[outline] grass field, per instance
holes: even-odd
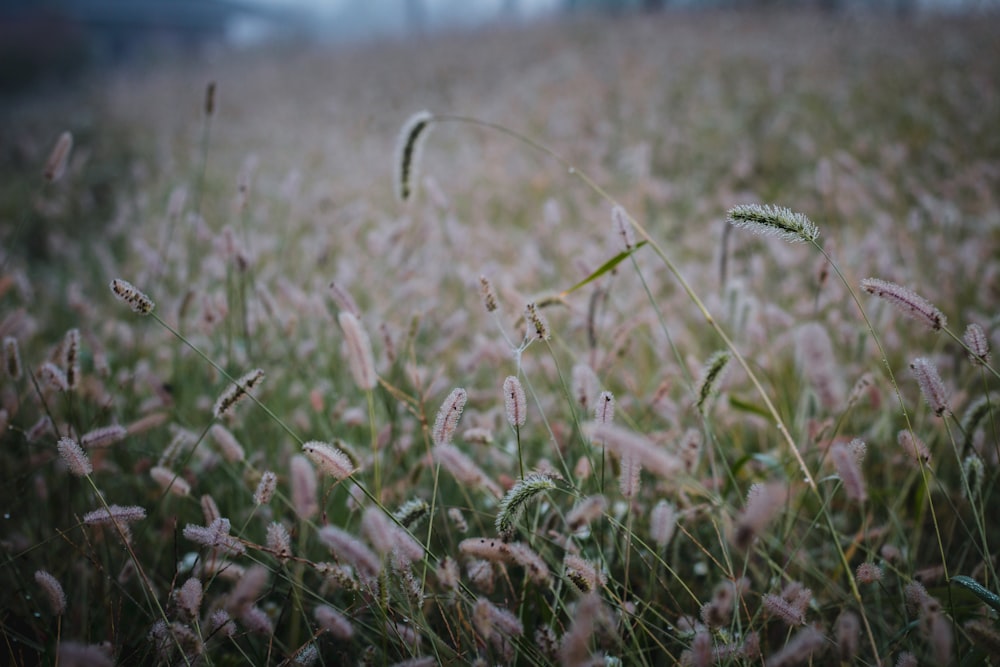
[[[11,664],[892,665],[998,664],[1000,448],[997,367],[988,354],[1000,333],[1000,29],[996,16],[895,19],[878,15],[670,14],[573,22],[328,51],[286,47],[124,67],[57,90],[5,101],[0,112],[0,328],[5,366],[0,372],[1,654]],[[64,161],[49,155],[63,131],[73,136]]]

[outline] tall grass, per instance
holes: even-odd
[[[34,172],[12,161],[5,198],[2,304],[3,652],[16,664],[978,664],[1000,653],[995,521],[1000,443],[991,345],[997,342],[1000,100],[993,19],[908,25],[877,18],[721,14],[602,24],[588,22],[362,51],[365,75],[314,53],[285,53],[286,71],[253,53],[212,65],[211,107],[201,108],[206,71],[184,64],[103,79],[88,128],[60,104],[25,103],[7,112]],[[46,153],[68,127],[75,139],[55,170]],[[95,205],[94,170],[114,171],[104,207]],[[45,221],[41,251],[23,230],[33,220]],[[106,156],[123,154],[121,132],[138,157],[118,164]],[[329,93],[318,90],[316,73],[333,68]]]

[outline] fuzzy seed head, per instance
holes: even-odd
[[[374,359],[370,338],[357,317],[349,311],[341,311],[338,315],[338,321],[344,333],[348,354],[348,361],[352,375],[359,388],[365,391],[370,391],[375,388],[377,381]]]
[[[615,413],[615,397],[610,391],[602,391],[597,399],[595,407],[595,421],[600,424],[609,424],[613,422]]]
[[[220,424],[214,424],[209,431],[211,436],[225,460],[231,463],[243,461],[245,457],[245,453],[243,448],[235,437],[230,431]]]
[[[336,638],[342,640],[350,640],[354,634],[354,629],[349,619],[343,614],[332,607],[327,605],[318,605],[313,612],[314,617],[321,628]]]
[[[514,376],[508,376],[503,383],[503,387],[505,410],[508,423],[513,427],[517,428],[525,425],[526,418],[526,409],[527,405],[525,393],[521,384],[518,378]]]
[[[496,311],[498,307],[498,304],[495,292],[491,282],[485,275],[481,275],[479,279],[480,287],[480,294],[485,308],[488,313],[492,313]]]
[[[830,450],[830,457],[840,477],[847,495],[850,499],[859,502],[865,502],[867,497],[866,485],[857,458],[848,445],[838,442],[833,445]]]
[[[783,507],[787,499],[787,488],[781,484],[776,482],[767,484],[759,483],[753,484],[748,492],[746,505],[737,523],[733,538],[734,544],[741,549],[749,548],[755,538]]]
[[[937,416],[942,416],[948,409],[948,393],[934,363],[928,358],[921,357],[915,359],[911,362],[910,367],[916,379],[927,404]]]
[[[633,249],[636,245],[634,231],[631,223],[623,207],[617,205],[612,208],[612,223],[614,232],[622,247],[623,251],[627,252]]]
[[[87,513],[83,517],[83,522],[89,525],[96,525],[108,523],[117,523],[123,525],[136,522],[146,517],[146,512],[144,508],[137,506],[128,506],[110,505],[106,508],[102,507]]]
[[[675,531],[678,515],[676,508],[666,500],[659,500],[650,513],[650,535],[655,543],[662,551],[670,541]]]
[[[607,499],[602,495],[595,495],[584,498],[573,507],[566,515],[566,523],[570,530],[575,533],[581,530],[596,520],[599,519],[607,508]]]
[[[988,364],[990,360],[990,343],[983,328],[979,324],[973,323],[968,325],[963,337],[963,340],[971,352],[970,353],[970,360],[975,364],[979,365]]]
[[[620,458],[619,488],[623,497],[630,500],[637,496],[641,485],[641,474],[642,466],[638,458],[630,454],[623,454]]]
[[[76,441],[67,437],[59,439],[57,446],[60,455],[73,475],[83,477],[93,472],[92,464],[84,451]]]
[[[433,119],[432,113],[426,111],[421,111],[411,116],[404,124],[397,139],[395,161],[395,189],[397,198],[402,202],[406,202],[412,194],[417,175],[422,150]]]
[[[438,446],[449,444],[452,440],[467,399],[467,391],[462,388],[456,388],[447,397],[438,412],[432,432],[433,443]]]
[[[178,604],[186,613],[192,619],[197,618],[199,614],[203,597],[203,587],[201,581],[196,577],[190,577],[178,590],[176,596]]]
[[[286,563],[292,555],[291,543],[291,539],[288,531],[283,524],[276,522],[272,522],[267,526],[266,541],[267,547],[281,563]]]
[[[338,480],[342,480],[353,474],[356,470],[350,458],[342,451],[328,444],[316,441],[310,441],[303,444],[302,449],[304,453],[320,470]]]
[[[63,367],[67,382],[68,389],[72,390],[78,387],[80,373],[79,360],[80,331],[76,328],[72,328],[66,333],[63,344]]]
[[[868,278],[861,281],[861,286],[864,291],[886,301],[903,314],[908,317],[922,322],[932,329],[937,331],[946,326],[947,321],[943,313],[928,301],[913,291],[895,283],[874,278]]]
[[[296,455],[291,458],[290,465],[290,473],[292,492],[292,505],[297,515],[302,519],[307,520],[313,518],[319,511],[317,495],[318,480],[314,469],[308,458],[302,455]]]
[[[48,600],[51,611],[56,615],[59,616],[65,613],[67,604],[65,594],[61,585],[55,577],[48,572],[43,570],[39,570],[34,573],[34,578],[43,591]]]
[[[655,475],[664,479],[672,479],[685,468],[683,461],[643,436],[613,424],[602,424],[595,421],[583,425],[584,434],[590,437],[593,443],[603,443],[606,448],[617,455],[623,460],[627,457],[635,459],[643,468]]]
[[[419,498],[413,498],[402,505],[394,514],[395,519],[403,526],[408,529],[412,529],[424,518],[430,513],[430,507],[427,502]]]
[[[717,392],[729,363],[731,356],[728,351],[716,351],[705,363],[698,386],[698,395],[696,406],[699,411],[704,414],[709,398]]]
[[[185,496],[189,495],[191,488],[189,483],[185,479],[168,468],[163,466],[156,466],[150,469],[150,475],[155,482],[164,490],[179,496]]]
[[[579,363],[573,366],[571,377],[571,381],[573,396],[584,410],[589,412],[595,408],[595,404],[598,391],[600,385],[599,380],[593,370],[588,364],[583,363]]]
[[[18,380],[22,377],[23,371],[18,343],[17,339],[9,336],[3,338],[4,362],[4,367],[7,375],[13,380]]]
[[[277,475],[272,471],[269,470],[262,473],[261,477],[254,495],[254,502],[258,505],[265,505],[269,503],[275,492],[277,481]]]
[[[502,490],[474,461],[452,444],[434,445],[432,452],[435,461],[451,474],[459,483],[476,488],[482,488],[498,498],[503,495]]]
[[[727,217],[730,223],[739,228],[745,228],[757,234],[774,236],[791,243],[817,241],[819,234],[818,227],[804,215],[794,212],[787,208],[768,205],[749,204],[735,206],[728,213]]]
[[[539,311],[535,302],[529,302],[525,308],[525,321],[527,322],[528,330],[526,334],[526,338],[543,341],[551,339],[549,327],[546,321]]]
[[[127,429],[120,425],[110,425],[91,430],[81,436],[80,441],[81,446],[88,450],[107,447],[123,440],[127,437],[128,433]]]
[[[923,442],[908,430],[902,430],[898,432],[897,440],[899,444],[908,457],[923,465],[929,465],[931,458],[929,450]]]
[[[148,315],[153,312],[155,305],[151,299],[128,282],[124,280],[115,278],[110,284],[110,288],[113,294],[121,301],[125,303],[135,312],[142,315]]]
[[[871,584],[880,581],[883,577],[883,572],[882,568],[875,564],[870,562],[866,562],[858,565],[855,574],[857,581],[862,584]]]
[[[39,368],[38,375],[40,382],[44,387],[57,391],[68,391],[69,385],[64,371],[54,363],[48,361],[41,364]]]
[[[58,181],[64,175],[72,148],[73,144],[73,138],[71,133],[67,131],[60,135],[47,160],[43,172],[44,179],[50,183]]]
[[[551,476],[537,473],[533,473],[519,480],[501,500],[499,506],[495,526],[498,533],[503,537],[508,538],[512,536],[515,530],[515,524],[528,502],[539,494],[549,490],[553,490],[557,487]]]
[[[220,418],[231,410],[236,404],[245,399],[251,389],[260,383],[263,379],[265,374],[261,369],[257,368],[250,371],[239,378],[232,384],[228,386],[224,392],[218,398],[213,408],[213,413],[216,418]]]

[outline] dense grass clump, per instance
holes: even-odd
[[[0,426],[3,656],[13,664],[748,664],[979,664],[1000,654],[997,505],[1000,500],[996,365],[1000,262],[1000,57],[995,18],[902,22],[876,16],[752,15],[726,13],[569,24],[337,52],[260,53],[109,74],[52,99],[18,100],[3,111]]]

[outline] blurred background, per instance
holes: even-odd
[[[727,8],[774,10],[819,9],[829,12],[871,11],[909,17],[928,13],[977,11],[997,8],[998,0],[0,0],[0,92],[20,91],[40,83],[66,80],[89,68],[104,67],[125,61],[224,48],[247,48],[276,43],[335,45],[378,39],[425,38],[437,32],[482,29],[492,25],[550,21],[585,13],[616,15],[640,12],[688,12]]]

